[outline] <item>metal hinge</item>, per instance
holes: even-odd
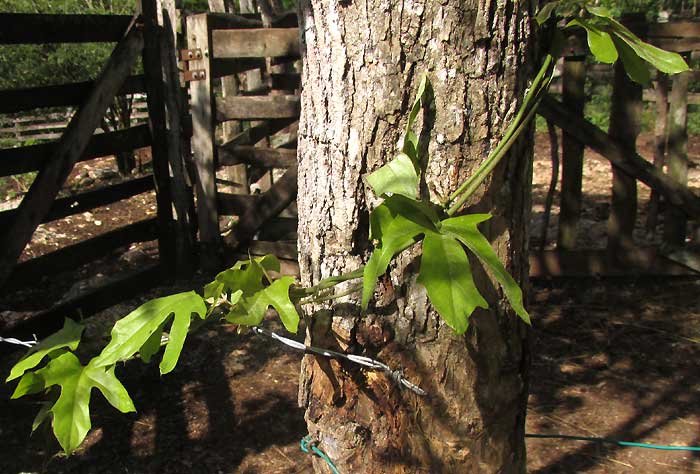
[[[185,62],[190,61],[199,60],[203,59],[203,54],[201,49],[181,49],[180,52],[180,59]]]
[[[206,79],[206,69],[196,69],[194,70],[188,70],[183,73],[185,82],[200,81]]]

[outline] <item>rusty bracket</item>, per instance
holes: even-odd
[[[206,79],[206,69],[195,69],[193,70],[188,70],[183,73],[185,82],[200,81]]]
[[[180,59],[185,62],[190,61],[199,60],[203,59],[202,49],[181,49],[180,52]]]

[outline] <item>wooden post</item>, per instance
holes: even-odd
[[[668,151],[667,163],[669,176],[686,186],[688,177],[687,130],[687,98],[690,73],[686,72],[673,76],[671,95],[670,93]],[[687,222],[686,215],[679,209],[673,206],[667,206],[664,216],[664,241],[673,246],[681,246],[685,243]]]
[[[656,85],[654,89],[656,101],[655,140],[653,163],[657,169],[662,170],[665,164],[665,156],[668,136],[667,131],[668,111],[669,107],[668,100],[668,76],[658,71]],[[659,193],[652,188],[648,207],[646,227],[649,235],[653,236],[657,225],[659,206]]]
[[[165,278],[175,276],[177,267],[176,240],[176,234],[173,217],[169,164],[168,134],[166,122],[166,111],[164,94],[163,67],[160,44],[164,33],[158,22],[160,4],[159,0],[143,0],[142,9],[145,29],[144,34],[144,43],[143,60],[147,89],[147,100],[152,140],[151,150],[153,167],[153,173],[156,185],[157,214],[159,227],[158,248],[162,269]]]
[[[562,136],[562,176],[560,212],[557,245],[559,249],[571,250],[575,248],[578,225],[581,211],[582,183],[584,145],[569,134],[563,131]],[[563,101],[569,110],[578,117],[583,118],[585,99],[584,89],[585,81],[585,57],[581,55],[564,57],[564,67],[562,79],[562,85]]]
[[[75,164],[84,152],[94,132],[100,124],[101,120],[112,101],[129,74],[136,59],[143,47],[143,34],[132,22],[127,35],[118,43],[84,103],[75,114],[55,148],[50,160],[40,171],[18,209],[16,217],[0,241],[0,287],[6,281],[26,245],[37,227],[47,214],[58,192],[68,177]]]
[[[640,119],[642,111],[642,87],[629,79],[621,62],[619,60],[615,66],[613,91],[608,134],[624,148],[636,154],[636,141],[640,128]],[[608,221],[608,252],[613,259],[622,248],[631,248],[633,244],[632,236],[637,214],[637,186],[636,179],[613,164],[612,169],[612,195],[610,215]]]
[[[204,71],[205,79],[190,82],[191,108],[193,126],[192,149],[196,170],[197,212],[198,217],[201,258],[201,266],[208,270],[215,270],[218,265],[217,253],[219,249],[220,239],[216,196],[215,167],[214,117],[212,113],[213,98],[210,61],[211,37],[206,13],[187,17],[187,41],[188,49],[200,49],[203,54],[202,59],[189,62],[190,70],[198,69]]]

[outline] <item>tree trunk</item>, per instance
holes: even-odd
[[[313,284],[325,277],[356,269],[368,258],[368,210],[378,203],[361,178],[393,157],[421,76],[427,71],[435,91],[436,111],[423,117],[430,158],[422,191],[439,203],[483,161],[513,117],[526,85],[527,67],[533,63],[529,1],[507,0],[503,2],[444,0],[358,0],[351,2],[328,0],[301,0],[300,28],[304,58],[302,110],[299,132],[299,253],[303,284]],[[331,312],[319,312],[309,323],[307,343],[380,358],[392,367],[403,366],[406,376],[429,392],[425,399],[401,390],[386,377],[354,366],[306,356],[302,369],[299,400],[305,411],[310,435],[344,473],[448,473],[525,472],[524,428],[529,354],[527,329],[511,312],[500,291],[475,261],[475,281],[493,309],[475,311],[467,335],[457,337],[428,304],[425,288],[415,282],[420,250],[415,248],[402,253],[391,266],[390,275],[380,280],[376,297],[367,314],[360,314],[358,295],[337,300]],[[516,279],[526,284],[526,253],[532,147],[523,143],[497,169],[471,203],[471,211],[495,214],[483,229]],[[314,460],[317,472],[329,472],[320,459]]]

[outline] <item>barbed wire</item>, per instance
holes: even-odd
[[[34,336],[34,340],[32,341],[24,341],[14,338],[5,338],[1,336],[0,337],[0,342],[27,347],[29,348],[37,344],[36,336]]]
[[[383,372],[401,388],[405,388],[420,396],[426,396],[428,393],[404,377],[402,369],[393,370],[392,368],[382,362],[369,357],[350,354],[346,354],[331,350],[312,346],[308,346],[298,341],[284,337],[272,331],[255,326],[251,329],[256,333],[277,341],[287,346],[297,350],[330,358],[341,359],[360,365],[367,369],[375,371]]]

